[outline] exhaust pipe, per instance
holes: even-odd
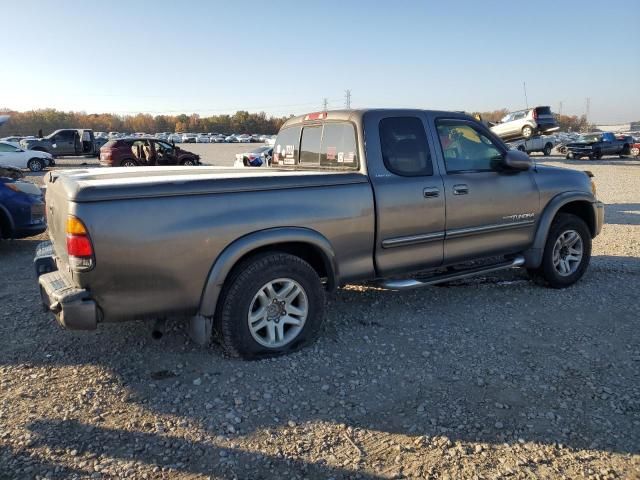
[[[165,330],[166,322],[166,318],[159,318],[157,319],[156,319],[152,328],[152,330],[151,335],[154,340],[159,340],[163,337]]]

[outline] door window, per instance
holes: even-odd
[[[18,149],[8,144],[4,143],[0,143],[0,152],[16,152],[19,150]]]
[[[402,176],[433,176],[433,167],[425,131],[422,120],[416,117],[389,117],[381,120],[379,124],[379,135],[383,160],[387,169],[394,174]]]
[[[55,139],[56,141],[61,142],[73,142],[75,138],[75,133],[77,132],[71,131],[62,131],[58,133],[57,132]]]
[[[497,170],[502,160],[503,152],[494,142],[469,123],[457,120],[438,120],[436,124],[440,143],[442,150],[447,173],[487,171]]]

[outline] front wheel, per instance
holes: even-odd
[[[630,150],[630,155],[636,157],[640,156],[640,148],[638,147],[632,147]]]
[[[572,152],[568,152],[565,157],[567,159],[574,159],[575,157],[575,156]]]
[[[121,166],[126,167],[133,167],[137,166],[137,162],[135,160],[129,159],[124,159],[126,160],[122,161]]]
[[[545,156],[550,156],[552,151],[552,145],[548,143],[549,144],[546,144],[543,150],[544,157]]]
[[[214,325],[226,352],[233,356],[251,359],[275,356],[295,351],[313,341],[318,335],[324,316],[324,290],[318,274],[306,261],[287,253],[273,252],[253,257],[236,267],[225,284],[217,309]]]
[[[196,164],[194,160],[192,159],[186,159],[181,162],[181,165],[186,166],[193,166]]]
[[[43,170],[45,166],[43,161],[41,159],[37,158],[33,158],[29,160],[27,164],[27,168],[32,172],[39,172]]]
[[[556,217],[551,226],[544,249],[542,262],[539,268],[528,270],[531,277],[538,283],[554,288],[565,288],[577,282],[584,274],[590,262],[591,250],[591,234],[584,220],[572,214],[559,213]]]

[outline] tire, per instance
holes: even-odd
[[[225,283],[218,305],[214,321],[214,330],[219,337],[223,347],[229,355],[246,359],[255,359],[275,356],[293,352],[316,340],[324,318],[324,290],[318,274],[308,263],[296,256],[279,252],[270,252],[249,258],[234,269]],[[274,296],[268,294],[270,284],[277,300],[284,300],[277,295],[292,285],[302,291],[293,299],[291,304],[281,304],[273,309]],[[304,316],[291,312],[292,307],[299,312],[307,312]],[[290,323],[293,319],[302,324],[297,325]],[[264,316],[258,313],[264,309]],[[289,312],[282,317],[284,311]]]
[[[570,151],[568,152],[567,153],[565,157],[567,159],[575,159],[575,155],[571,152]]]
[[[126,159],[121,162],[121,166],[126,167],[134,167],[138,165],[136,161],[132,159]]]
[[[195,166],[196,164],[194,160],[190,158],[188,158],[186,159],[181,161],[181,165],[186,166]]]
[[[550,156],[552,151],[553,146],[549,143],[547,143],[544,148],[543,151],[544,156]]]
[[[601,150],[597,149],[596,151],[595,149],[593,156],[589,158],[591,159],[595,159],[599,160],[602,158],[602,154]]]
[[[636,157],[640,156],[640,148],[638,147],[632,147],[630,150],[630,155],[634,157]]]
[[[45,167],[44,163],[41,159],[37,158],[31,158],[27,163],[27,168],[32,172],[38,172],[42,171]]]
[[[559,213],[551,225],[545,245],[541,266],[536,269],[529,269],[528,273],[536,283],[558,289],[569,287],[578,281],[584,274],[590,262],[592,241],[590,232],[585,222],[580,218],[571,214]],[[575,258],[578,254],[571,252],[572,248],[576,252],[580,251],[579,259]],[[575,240],[574,234],[580,238]],[[567,258],[573,256],[573,261]],[[570,242],[575,242],[569,246]]]
[[[522,135],[525,139],[529,139],[532,137],[534,132],[532,127],[525,125],[522,129]]]

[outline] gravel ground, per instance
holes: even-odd
[[[556,291],[533,286],[521,272],[508,272],[402,294],[364,286],[347,286],[328,298],[328,316],[320,340],[311,348],[282,358],[253,362],[225,358],[219,346],[194,347],[180,322],[171,322],[162,341],[151,341],[149,324],[102,325],[96,332],[64,332],[40,309],[31,261],[38,238],[0,243],[0,432],[0,479],[29,478],[313,478],[640,478],[640,348],[638,291],[640,272],[640,165],[634,161],[571,162],[557,159],[545,162],[594,171],[601,199],[608,203],[603,234],[595,240],[592,264],[584,279],[571,289]]]

